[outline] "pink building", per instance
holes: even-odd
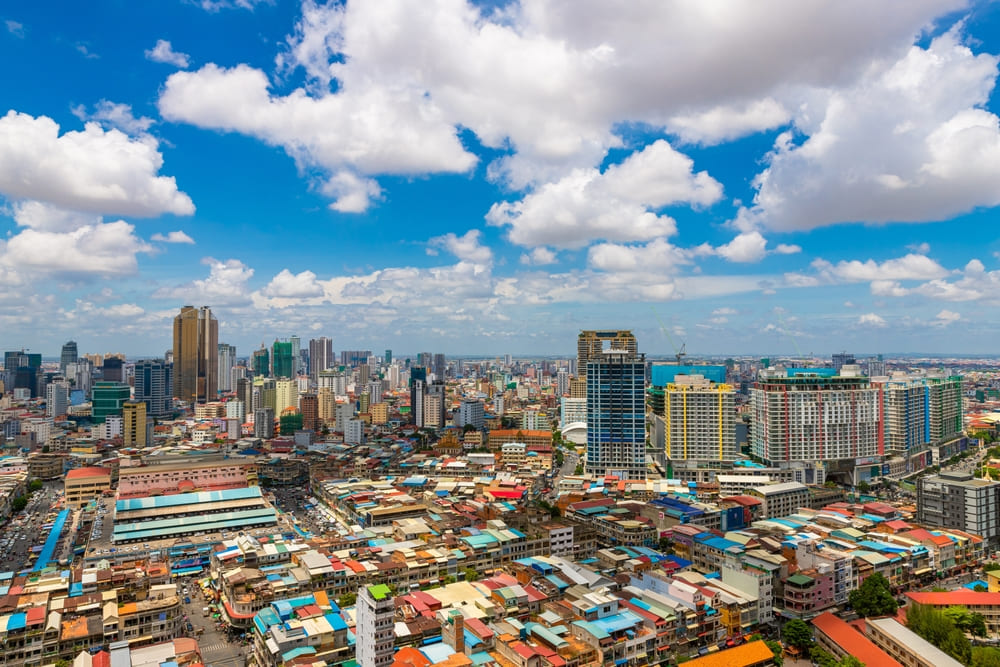
[[[177,463],[119,468],[118,495],[120,499],[153,495],[167,495],[186,492],[230,489],[257,485],[256,466],[253,462],[223,460],[215,462]]]

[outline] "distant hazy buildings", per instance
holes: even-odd
[[[225,343],[219,343],[218,348],[218,388],[220,392],[227,393],[231,392],[233,388],[233,368],[235,367],[237,351],[235,346]]]
[[[60,371],[65,374],[69,364],[75,364],[78,360],[78,351],[77,342],[70,340],[62,346],[60,361]]]

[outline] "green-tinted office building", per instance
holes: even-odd
[[[292,342],[288,341],[283,342],[276,340],[273,345],[272,352],[272,375],[276,378],[294,378],[294,366],[293,347]]]
[[[104,423],[107,416],[121,416],[123,412],[123,404],[130,400],[130,389],[128,385],[119,382],[99,381],[94,386],[92,392],[92,420],[97,423]]]

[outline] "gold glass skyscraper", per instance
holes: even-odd
[[[184,306],[174,320],[173,347],[174,371],[173,396],[185,401],[198,402],[207,402],[216,398],[218,387],[218,324],[208,307],[196,308],[192,306]]]

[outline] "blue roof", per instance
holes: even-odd
[[[597,625],[609,633],[616,632],[632,628],[641,623],[641,618],[630,611],[623,611],[616,614],[591,621],[589,623]]]
[[[328,613],[323,616],[335,631],[346,630],[348,626],[344,620],[339,614]]]
[[[713,537],[702,541],[705,545],[718,550],[723,551],[736,547],[741,550],[745,547],[739,543],[720,537]]]
[[[116,504],[116,511],[123,511],[145,509],[149,509],[234,500],[257,498],[262,498],[262,493],[259,487],[240,488],[179,494],[166,496],[155,496],[118,500]]]
[[[603,639],[611,637],[604,629],[590,622],[581,620],[579,621],[574,621],[573,624],[585,630],[598,639]]]
[[[707,379],[717,383],[725,383],[726,366],[708,365],[676,365],[654,364],[651,369],[651,385],[662,387],[675,381],[676,375],[702,375]]]

